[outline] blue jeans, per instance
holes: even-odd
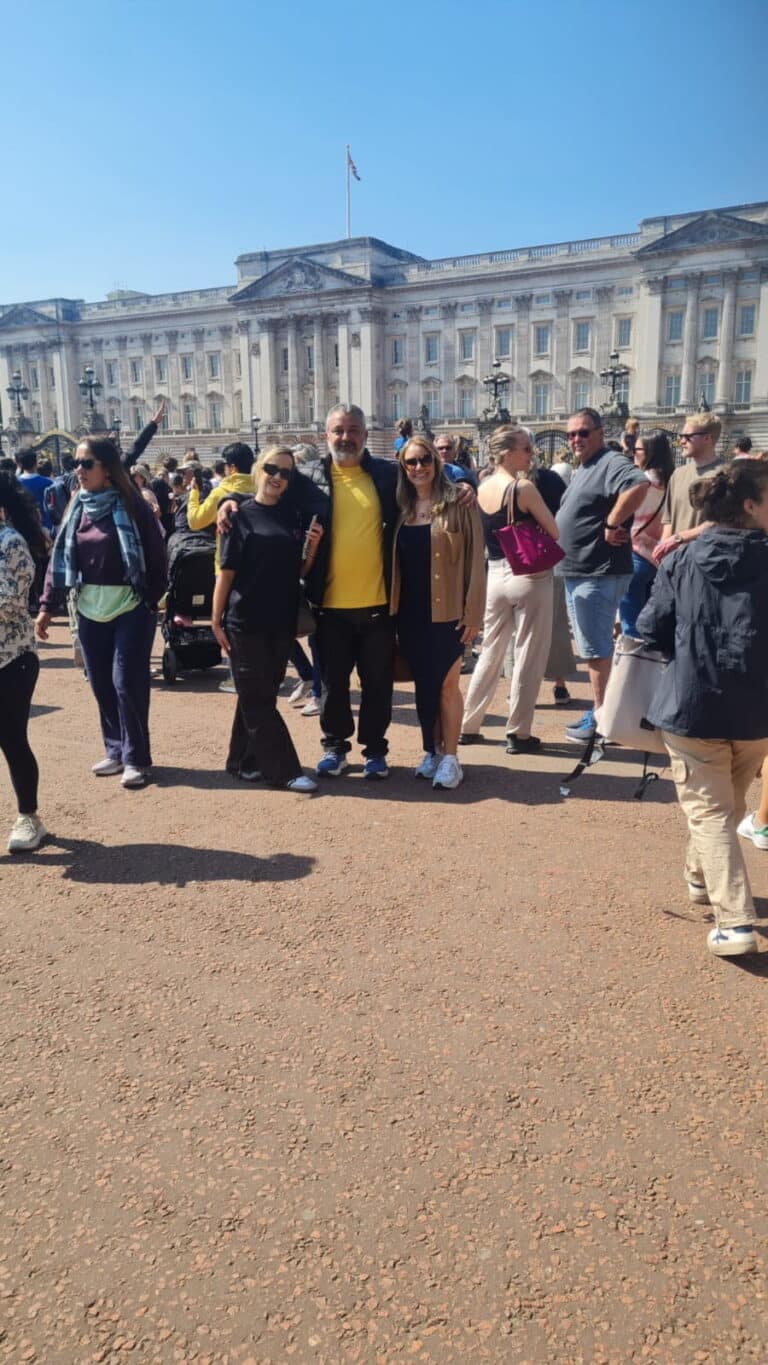
[[[79,639],[89,681],[98,705],[106,756],[141,769],[152,766],[148,720],[150,700],[150,659],[157,617],[144,603],[140,604],[109,622],[96,622],[78,613]]]
[[[637,618],[648,600],[657,571],[656,567],[644,557],[633,552],[633,575],[628,588],[618,607],[622,633],[631,636],[635,634]]]
[[[567,609],[578,655],[584,659],[609,659],[613,653],[613,629],[619,604],[630,585],[631,575],[595,575],[591,576],[564,576]]]
[[[308,641],[312,658],[311,664],[300,642],[296,639],[290,651],[289,660],[294,667],[301,681],[312,683],[312,696],[319,699],[321,691],[321,682],[320,669],[313,635],[309,637]]]

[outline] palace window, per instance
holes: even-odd
[[[632,319],[629,317],[617,319],[616,328],[616,346],[620,349],[631,347],[632,329]]]
[[[314,396],[310,394],[307,400],[307,405],[308,423],[313,424],[315,420],[315,405]]]
[[[543,293],[535,295],[534,301],[536,304],[547,305],[551,303],[551,295],[548,293]]]
[[[236,350],[234,353],[234,359],[235,375],[238,379],[242,377],[242,358],[240,350]]]
[[[703,311],[702,336],[702,340],[716,340],[718,335],[719,311],[717,307],[706,307]]]
[[[209,424],[212,430],[218,433],[222,428],[222,406],[220,402],[216,401],[212,401],[209,406]]]
[[[425,363],[430,364],[437,364],[439,356],[439,334],[434,333],[432,334],[427,334],[424,339],[425,347]]]
[[[108,360],[105,362],[106,380],[108,386],[112,387],[116,386],[117,380],[117,363],[112,360]]]
[[[288,424],[290,420],[290,407],[288,398],[284,397],[282,401],[282,418],[284,424]]]
[[[55,390],[56,385],[55,368],[52,366],[48,366],[48,385],[50,389]]]
[[[194,404],[190,402],[185,402],[182,408],[182,415],[184,430],[188,432],[194,430],[195,424],[195,419]]]
[[[182,380],[191,381],[194,375],[194,358],[192,354],[184,354],[180,356]]]
[[[585,352],[589,350],[590,342],[590,325],[588,321],[577,321],[574,325],[574,352]]]
[[[393,422],[399,421],[402,416],[402,395],[396,391],[391,394],[390,401],[390,417]]]
[[[550,324],[536,324],[534,327],[534,354],[538,356],[548,355],[550,347]]]
[[[466,331],[460,333],[460,357],[462,361],[471,361],[474,359],[475,339],[475,333]]]
[[[439,392],[438,388],[426,387],[423,392],[424,403],[427,409],[427,416],[430,421],[435,421],[439,420]]]
[[[572,391],[572,405],[574,410],[578,410],[585,407],[590,406],[590,384],[589,380],[580,379],[573,382]]]
[[[334,366],[337,370],[339,367],[339,347],[338,343],[334,343]]]
[[[674,310],[667,313],[667,342],[677,342],[682,341],[683,331],[683,324],[684,314],[682,310]]]
[[[310,373],[314,372],[314,347],[313,343],[307,343],[305,349],[306,370]]]
[[[592,299],[592,289],[583,289],[575,291],[575,298],[578,303]]]
[[[39,376],[38,367],[35,365],[30,365],[30,386],[33,391],[39,390]]]
[[[622,286],[618,287],[617,292],[618,296],[632,296],[634,291],[633,286],[629,285],[630,286]]]
[[[134,406],[132,413],[132,419],[133,429],[139,433],[142,429],[144,424],[143,409],[139,406]]]
[[[282,372],[287,373],[289,368],[289,351],[287,346],[281,348],[281,368]]]
[[[629,406],[629,376],[624,375],[618,379],[616,387],[616,396],[617,400],[626,404]]]
[[[678,374],[674,375],[667,375],[665,381],[665,391],[664,405],[667,407],[675,407],[680,403],[681,381],[681,376]]]
[[[142,361],[139,359],[132,359],[130,362],[130,377],[132,385],[139,385],[142,381]]]
[[[403,343],[402,338],[393,338],[391,344],[391,362],[392,366],[399,366],[403,364]]]
[[[165,383],[167,379],[167,359],[164,357],[155,357],[154,365],[155,367],[155,380],[159,383]]]
[[[756,310],[754,304],[740,306],[738,334],[741,337],[748,337],[754,335],[755,327],[755,316]]]
[[[738,370],[736,374],[734,397],[734,402],[738,404],[749,404],[751,401],[751,393],[752,373],[750,369]]]
[[[540,382],[533,385],[533,398],[534,412],[537,417],[547,415],[549,411],[550,396],[550,385],[546,382]]]
[[[208,375],[209,379],[218,379],[220,376],[220,355],[216,352],[209,352],[207,357]]]
[[[703,398],[706,403],[711,406],[714,401],[715,395],[715,371],[709,370],[701,373],[699,381],[699,396]]]
[[[495,335],[495,358],[505,358],[511,356],[511,329],[507,327],[497,329]]]
[[[475,399],[473,391],[467,387],[461,387],[459,394],[459,415],[462,420],[472,420],[475,416]]]

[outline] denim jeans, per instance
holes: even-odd
[[[613,629],[619,604],[630,585],[631,575],[595,575],[591,576],[564,576],[567,609],[575,641],[577,654],[584,659],[609,659],[613,653]]]
[[[633,552],[633,575],[628,588],[619,605],[619,617],[623,634],[632,636],[635,634],[637,618],[648,600],[651,588],[657,572],[656,567],[644,557]]]
[[[90,685],[97,701],[106,756],[141,769],[151,767],[149,727],[150,683],[150,660],[157,616],[142,602],[136,607],[108,622],[96,622],[78,613],[79,640]]]

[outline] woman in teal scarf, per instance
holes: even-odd
[[[148,722],[150,690],[150,656],[154,637],[157,603],[165,588],[165,547],[157,519],[129,479],[113,441],[103,436],[88,436],[76,448],[75,469],[79,487],[69,505],[50,562],[35,628],[38,639],[47,640],[52,596],[59,588],[76,589],[79,637],[87,674],[99,708],[105,755],[92,770],[98,776],[121,774],[123,787],[143,787],[149,774],[151,759]]]

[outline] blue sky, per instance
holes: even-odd
[[[0,302],[62,296],[97,299],[116,286],[157,292],[233,282],[235,256],[242,252],[338,239],[344,235],[344,145],[349,141],[362,181],[353,185],[352,229],[432,257],[632,230],[640,217],[768,198],[766,170],[768,6],[761,0],[613,0],[492,0],[476,7],[465,0],[390,0],[381,7],[348,0],[270,4],[241,0],[82,1],[74,9],[55,0],[31,0],[3,9],[4,200],[0,228]]]

